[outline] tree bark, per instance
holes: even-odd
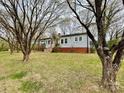
[[[12,55],[14,50],[12,49],[14,48],[10,48],[10,55]]]
[[[117,91],[117,82],[116,81],[117,71],[118,73],[117,68],[115,68],[112,62],[112,58],[108,56],[106,57],[105,58],[105,59],[103,63],[103,65],[102,78],[101,83],[103,87],[109,90],[113,93],[116,93]]]
[[[23,62],[28,62],[30,53],[23,53]]]
[[[9,43],[10,53],[10,55],[12,55],[14,51],[14,46]]]
[[[20,49],[18,42],[16,42],[16,50],[18,54],[20,50],[19,47]]]

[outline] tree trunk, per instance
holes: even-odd
[[[28,62],[30,53],[23,53],[23,62]]]
[[[19,44],[17,43],[16,43],[16,50],[18,54],[20,50],[19,48]]]
[[[19,53],[19,48],[18,49],[17,47],[16,52]]]
[[[10,55],[12,55],[14,50],[12,49],[14,48],[10,48]]]
[[[117,72],[114,68],[111,60],[113,59],[107,58],[109,59],[105,58],[107,59],[103,62],[103,66],[102,79],[102,86],[107,89],[111,91],[112,93],[116,93],[117,91],[116,78]]]
[[[14,46],[10,44],[9,43],[10,52],[11,56],[13,54],[14,50],[13,46],[14,48]]]

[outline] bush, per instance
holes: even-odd
[[[7,43],[3,42],[0,44],[0,51],[8,51],[9,49],[9,47]]]
[[[96,49],[95,51],[95,47],[92,47],[90,50],[91,53],[95,53]]]
[[[109,48],[110,48],[114,45],[117,45],[118,43],[118,39],[116,39],[108,41]]]
[[[41,44],[41,49],[40,47],[41,51],[44,51],[46,49],[46,45],[45,44]]]
[[[54,49],[53,47],[52,52],[56,52],[54,53],[59,52],[60,44],[56,43],[58,44],[55,44]]]
[[[42,45],[36,45],[32,48],[34,49],[32,50],[43,51],[46,49],[46,45],[44,44],[40,44]]]
[[[54,47],[52,50],[53,54],[54,53],[60,52],[58,50],[58,47]]]

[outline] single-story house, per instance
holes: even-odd
[[[68,52],[83,53],[90,53],[90,50],[92,46],[92,43],[90,39],[88,38],[87,33],[77,33],[73,34],[65,35],[60,35],[60,38],[58,44],[59,42],[59,46],[58,51],[61,52]],[[41,44],[45,44],[46,49],[50,50],[51,49],[55,46],[53,44],[52,38],[44,38],[40,40],[41,42]]]

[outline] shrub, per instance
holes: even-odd
[[[58,44],[55,44],[54,49],[53,47],[52,52],[56,52],[54,53],[59,52],[60,44],[56,43]]]
[[[109,48],[110,48],[114,45],[117,45],[118,43],[118,39],[116,39],[108,41]]]
[[[94,52],[96,51],[94,47],[92,47],[91,49],[90,47],[90,52],[92,53],[96,53]]]
[[[44,44],[40,44],[42,45],[35,45],[33,48],[33,50],[40,51],[44,51],[46,49],[46,45]]]
[[[4,43],[3,41],[0,45],[0,51],[8,51],[9,47],[8,48],[8,44]]]

